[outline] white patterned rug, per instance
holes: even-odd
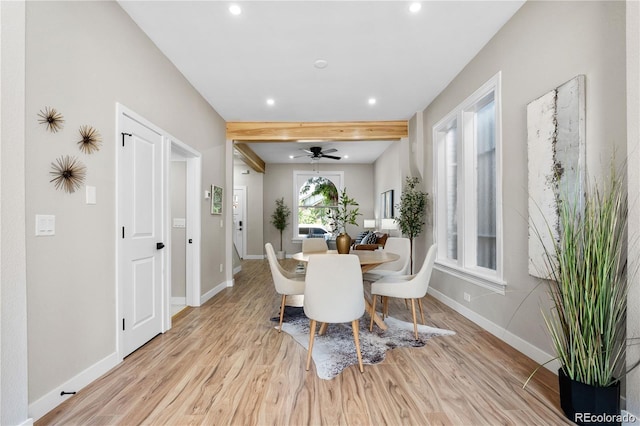
[[[414,340],[413,323],[405,322],[389,317],[385,319],[388,329],[384,332],[375,325],[372,333],[368,329],[369,322],[367,314],[360,321],[360,341],[363,364],[372,365],[384,361],[386,351],[399,347],[423,347],[429,338],[436,336],[455,335],[453,331],[435,328],[418,324],[419,340]],[[329,324],[327,331],[323,336],[316,335],[312,356],[318,376],[322,379],[329,380],[337,376],[348,366],[357,364],[357,356],[350,323],[343,324]],[[300,310],[300,314],[294,313],[288,316],[283,324],[283,331],[289,334],[301,345],[307,350],[309,341],[309,320]]]

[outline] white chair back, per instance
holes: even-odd
[[[361,317],[365,310],[362,275],[359,259],[356,255],[338,254],[309,255],[304,296],[304,311],[306,316],[313,320],[325,323],[339,323],[350,322]]]
[[[401,257],[395,261],[382,264],[370,271],[375,274],[382,270],[392,272],[395,274],[403,275],[409,273],[410,255],[410,241],[408,238],[394,237],[389,237],[386,242],[383,250],[390,253],[398,254]]]
[[[302,294],[301,286],[305,283],[298,281],[288,278],[288,273],[280,264],[277,259],[275,251],[271,243],[265,243],[265,249],[269,263],[276,291],[280,294]]]
[[[307,238],[302,240],[302,251],[306,253],[311,252],[325,252],[328,250],[328,246],[326,242],[323,238]]]
[[[414,275],[411,281],[414,284],[409,295],[404,295],[405,298],[421,298],[425,296],[428,290],[430,279],[435,261],[437,248],[436,244],[433,244],[429,249],[424,262],[418,273]]]

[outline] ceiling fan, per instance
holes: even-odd
[[[313,160],[317,160],[321,158],[327,158],[335,160],[339,160],[342,158],[338,156],[328,155],[326,154],[330,153],[337,152],[337,149],[333,148],[328,149],[323,151],[321,147],[311,147],[308,149],[300,149],[303,151]],[[301,157],[301,155],[297,157]]]

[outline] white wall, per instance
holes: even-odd
[[[496,73],[502,70],[503,202],[504,228],[504,278],[508,284],[507,295],[498,295],[442,272],[434,271],[431,287],[478,317],[548,353],[553,353],[539,308],[547,303],[548,297],[539,281],[527,274],[527,243],[527,145],[526,106],[531,101],[579,74],[586,74],[587,138],[587,171],[594,179],[609,169],[610,159],[615,151],[618,162],[622,162],[626,156],[625,53],[625,2],[595,2],[527,2],[450,84],[423,112],[427,188],[433,188],[433,165],[431,161],[433,125]],[[464,302],[463,292],[471,293],[472,302]]]
[[[24,239],[25,227],[25,137],[24,133],[25,117],[25,3],[1,1],[0,6],[0,79],[1,94],[0,101],[0,198],[0,383],[0,425],[28,424],[27,347],[26,252]]]
[[[115,165],[116,151],[120,138],[115,133],[115,102],[119,102],[202,154],[202,188],[212,184],[226,187],[225,160],[225,125],[221,118],[133,22],[116,2],[52,2],[26,2],[26,173],[28,177],[26,188],[29,385],[29,400],[32,404],[43,396],[59,394],[61,385],[116,352],[115,231]],[[219,271],[218,264],[226,264],[225,230],[218,225],[220,216],[210,216],[208,200],[202,199],[202,242],[201,293],[205,293],[226,281],[226,274]],[[72,195],[56,190],[49,181],[50,163],[63,154],[73,154],[87,165],[87,184],[97,187],[97,205],[84,204],[84,188]],[[93,125],[101,133],[103,141],[101,150],[91,155],[81,154],[76,145],[78,127],[85,124]],[[46,106],[55,107],[65,116],[64,130],[55,134],[47,132],[36,120],[38,112]],[[56,214],[56,235],[52,237],[33,237],[34,214]]]

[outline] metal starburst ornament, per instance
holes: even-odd
[[[87,154],[91,154],[99,150],[102,142],[101,136],[97,130],[91,126],[85,125],[80,127],[79,133],[82,139],[77,142],[81,151]]]
[[[51,163],[52,171],[49,173],[55,177],[49,181],[54,183],[56,189],[62,189],[68,193],[74,193],[84,182],[86,174],[86,168],[84,164],[74,157],[66,155],[57,158],[55,163]]]
[[[53,108],[46,107],[38,113],[38,123],[46,125],[46,130],[55,133],[63,128],[64,119],[63,115],[58,112]]]

